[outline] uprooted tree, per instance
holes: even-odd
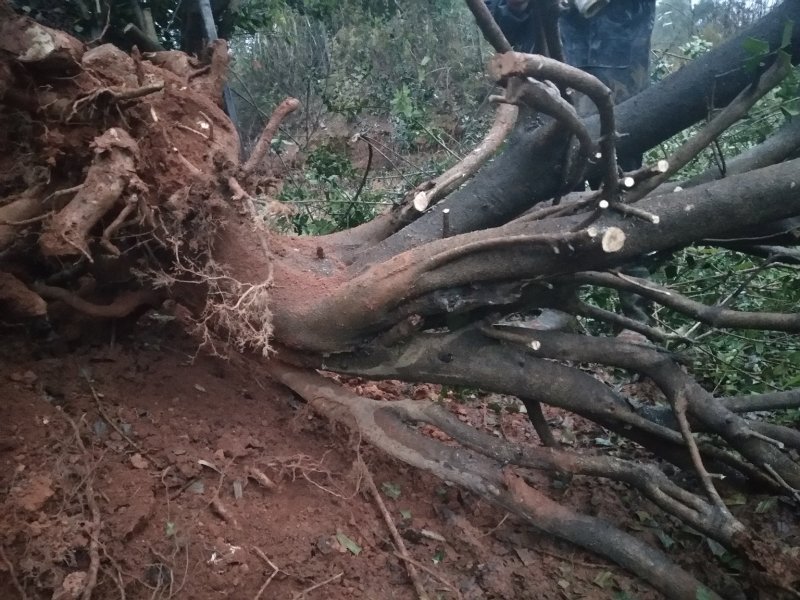
[[[535,528],[606,557],[633,572],[670,598],[720,598],[655,548],[597,518],[572,512],[537,489],[526,475],[531,469],[604,478],[628,484],[665,511],[746,558],[750,585],[778,595],[798,589],[800,556],[747,528],[730,513],[715,486],[720,478],[800,501],[800,435],[796,430],[744,417],[750,411],[800,406],[800,391],[732,398],[713,397],[662,344],[675,334],[584,303],[578,293],[588,285],[631,292],[713,327],[800,332],[800,314],[752,313],[701,304],[668,289],[618,272],[619,267],[647,253],[676,250],[710,238],[785,261],[797,260],[791,218],[800,216],[800,161],[788,159],[800,146],[797,121],[729,165],[727,177],[712,175],[675,187],[666,181],[784,77],[800,57],[800,16],[800,0],[787,0],[746,31],[620,106],[612,107],[609,92],[598,80],[548,57],[513,53],[478,1],[469,3],[495,50],[488,72],[503,88],[493,129],[464,163],[409,192],[404,202],[353,230],[315,238],[280,235],[269,228],[269,213],[281,207],[261,193],[269,177],[262,160],[280,121],[297,103],[290,99],[277,109],[250,158],[240,161],[238,133],[220,106],[228,56],[223,42],[214,43],[203,64],[179,52],[127,53],[111,45],[88,45],[16,14],[0,1],[0,299],[9,314],[47,331],[50,311],[75,311],[97,319],[133,318],[151,308],[174,311],[212,350],[258,354],[266,373],[307,400],[316,411],[355,430],[377,449],[484,497]],[[697,474],[691,490],[674,483],[653,463],[579,454],[556,447],[515,446],[466,426],[434,403],[406,401],[380,402],[357,396],[325,372],[469,386],[519,396],[546,441],[540,403],[572,411],[638,443],[654,455]],[[544,308],[588,316],[639,332],[639,341],[523,327],[506,317]],[[646,375],[661,389],[670,406],[640,408],[577,366],[594,362]],[[618,172],[616,151],[642,152],[707,117],[710,103],[719,110],[670,159],[629,174]],[[599,108],[596,116],[578,119],[565,90],[587,94]],[[450,446],[422,435],[413,424],[432,423],[459,443]],[[770,44],[755,69],[742,41],[750,37]],[[566,193],[589,174],[603,180],[598,192]],[[536,112],[541,126],[526,126]]]

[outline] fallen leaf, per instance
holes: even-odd
[[[345,548],[353,554],[357,556],[362,550],[361,546],[360,546],[354,541],[346,535],[344,533],[338,532],[336,536],[337,541]]]

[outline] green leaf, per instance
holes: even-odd
[[[380,485],[385,495],[393,500],[397,500],[401,495],[401,488],[396,483],[390,482],[384,482]]]
[[[401,510],[400,509],[400,514],[403,519],[405,520],[409,520],[412,518],[412,514],[410,510],[405,509]]]
[[[602,589],[606,589],[614,584],[613,578],[613,574],[609,571],[603,571],[594,578],[593,583]]]
[[[445,555],[444,549],[438,549],[434,555],[432,560],[434,564],[439,564],[444,561]]]
[[[421,66],[425,66],[429,63],[431,59],[430,56],[427,55],[421,60],[420,65]]]
[[[752,57],[756,57],[760,58],[769,53],[770,47],[767,41],[751,37],[748,37],[743,43],[744,50]]]
[[[667,534],[660,530],[656,530],[656,534],[663,546],[668,550],[675,545],[675,541]]]
[[[345,548],[353,554],[357,556],[363,549],[354,541],[346,535],[344,533],[338,532],[336,536],[337,541]]]

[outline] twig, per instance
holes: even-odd
[[[659,329],[636,320],[596,306],[580,301],[569,306],[569,310],[579,315],[597,320],[606,322],[624,329],[630,330],[640,334],[652,341],[662,343],[669,341],[689,341],[688,339],[677,334],[668,333]]]
[[[511,514],[507,512],[503,517],[498,523],[498,524],[487,531],[479,537],[487,537],[495,532],[504,524]]]
[[[447,208],[442,210],[442,239],[450,237],[451,233],[449,215],[450,217],[450,210],[451,209]]]
[[[717,306],[711,306],[698,302],[667,288],[655,284],[651,282],[617,273],[581,272],[562,279],[578,283],[602,286],[636,293],[703,323],[718,328],[762,329],[795,333],[800,332],[800,314],[794,313],[744,312]]]
[[[299,600],[304,597],[310,592],[322,587],[339,579],[344,575],[344,571],[337,574],[319,583],[315,584],[310,587],[303,590],[293,595],[293,600]]]
[[[115,423],[107,413],[102,403],[101,397],[94,387],[87,373],[83,372],[83,376],[88,386],[95,401],[98,412],[103,419],[139,454],[146,459],[157,469],[162,470],[163,466],[157,461],[128,435],[125,432],[121,427]]]
[[[541,403],[537,400],[530,398],[524,403],[528,411],[528,415],[531,422],[543,445],[547,447],[558,448],[560,445],[555,438],[546,420],[542,411]]]
[[[193,128],[188,126],[181,123],[176,123],[176,127],[194,134],[202,138],[203,140],[210,141],[210,137],[203,133]]]
[[[273,572],[268,577],[264,584],[260,587],[253,600],[259,600],[270,583],[276,577],[280,570],[267,556],[260,548],[254,546],[253,548],[254,552],[272,568]]]
[[[687,446],[693,465],[702,483],[711,502],[728,518],[732,518],[732,516],[718,492],[714,486],[712,479],[703,462],[697,444],[690,427],[686,414],[688,400],[684,394],[681,393],[672,399],[673,410],[679,425],[679,429]]]
[[[623,214],[633,216],[646,221],[656,224],[660,224],[660,218],[659,216],[632,205],[626,204],[619,202],[611,202],[608,207],[611,210]]]
[[[359,460],[364,480],[378,507],[385,521],[398,550],[398,554],[403,560],[407,561],[407,571],[419,599],[422,600],[427,600],[427,595],[412,561],[409,556],[402,538],[398,531],[394,522],[376,486],[373,478],[367,466],[359,454]]]
[[[16,575],[13,565],[7,557],[4,546],[0,545],[0,557],[8,570],[9,576],[13,585],[18,592],[22,600],[27,600],[27,596]]]
[[[104,27],[98,36],[86,43],[90,46],[98,42],[102,41],[106,34],[108,30],[110,25],[111,11],[111,2],[109,2],[107,6],[106,21]]]
[[[441,575],[435,572],[434,570],[420,562],[406,555],[405,556],[399,552],[394,552],[394,555],[407,563],[406,567],[410,570],[412,567],[416,567],[428,574],[441,583],[456,596],[457,599],[461,600],[463,597],[458,588]]]
[[[764,464],[764,469],[777,481],[779,485],[785,489],[794,497],[797,502],[800,502],[800,490],[798,490],[789,485],[772,466],[768,464]]]
[[[88,551],[90,563],[87,572],[86,581],[81,600],[91,600],[92,593],[97,583],[97,578],[100,566],[99,545],[99,537],[101,525],[101,514],[95,498],[91,475],[85,480],[84,492],[85,498],[91,514],[91,530],[89,534],[89,547]],[[84,455],[89,454],[82,440],[78,425],[65,412],[61,413],[71,426],[73,430],[77,446]]]
[[[369,141],[365,139],[358,135],[359,138],[364,140],[367,144],[368,148],[368,158],[367,163],[362,179],[358,188],[355,194],[352,199],[352,203],[355,203],[358,199],[367,181],[368,176],[370,171],[373,159],[373,149],[372,145]]]

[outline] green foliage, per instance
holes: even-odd
[[[484,79],[484,60],[489,52],[464,4],[455,0],[393,2],[394,10],[382,10],[379,2],[348,0],[322,16],[314,11],[301,12],[287,3],[271,14],[269,24],[255,33],[234,39],[232,45],[236,59],[233,85],[248,102],[239,107],[245,122],[259,122],[264,117],[249,104],[254,104],[266,113],[287,95],[298,97],[303,102],[303,112],[298,118],[309,120],[311,134],[324,111],[344,115],[350,122],[366,115],[391,115],[397,141],[408,146],[419,135],[431,136],[428,132],[440,116],[454,113],[469,127],[476,122],[471,116],[490,88]],[[244,125],[249,137],[256,137],[261,127]]]
[[[359,196],[355,198],[359,177],[348,157],[329,146],[323,145],[314,150],[309,156],[302,173],[295,175],[283,189],[279,198],[283,202],[295,205],[298,211],[289,221],[282,223],[286,228],[299,235],[321,235],[352,227],[370,220],[375,216],[375,207],[383,203],[377,194],[363,190]]]
[[[717,305],[731,298],[730,307],[748,311],[796,312],[800,302],[800,280],[794,267],[775,265],[764,268],[763,261],[727,251],[706,247],[687,248],[657,273],[653,279],[668,284],[679,292],[705,304]],[[709,388],[723,395],[727,395],[787,389],[800,386],[800,371],[796,368],[800,361],[800,339],[790,334],[752,330],[730,332],[703,326],[696,329],[692,335],[697,342],[685,350],[694,361],[693,370],[704,380]],[[695,325],[693,320],[660,310],[658,316],[667,330],[686,332]]]

